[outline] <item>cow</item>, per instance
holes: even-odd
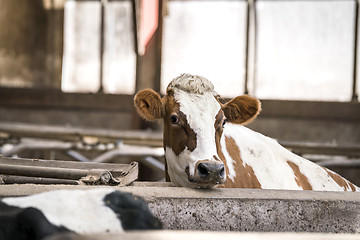
[[[82,234],[107,233],[119,233],[125,230],[139,230],[162,229],[162,224],[151,212],[143,199],[130,193],[117,191],[111,188],[98,188],[89,190],[58,190],[41,193],[23,197],[13,197],[3,198],[0,202],[0,239],[33,240],[41,239],[54,234],[68,232]]]
[[[238,96],[226,103],[214,90],[213,84],[202,76],[187,74],[182,74],[171,81],[166,90],[166,95],[162,97],[156,92],[151,89],[140,90],[134,97],[134,105],[140,116],[146,120],[152,121],[163,118],[163,142],[165,153],[166,178],[178,186],[197,188],[211,188],[215,187],[234,188],[333,191],[360,191],[358,187],[335,173],[295,154],[283,147],[275,140],[252,130],[244,126],[254,120],[261,110],[261,104],[259,100],[248,95]]]

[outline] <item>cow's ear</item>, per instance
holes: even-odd
[[[140,91],[135,95],[134,100],[134,104],[136,109],[140,116],[146,120],[151,121],[158,119],[161,119],[163,116],[163,105],[160,94],[157,93],[151,89],[145,89]]]
[[[255,119],[260,112],[261,110],[261,104],[259,100],[255,98],[248,95],[242,95],[244,96],[240,96],[236,97],[222,106],[222,107],[224,114],[228,120],[229,121],[235,123],[242,124],[244,125],[249,123]]]

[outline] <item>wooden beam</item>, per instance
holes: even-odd
[[[133,103],[133,96],[129,95],[104,94],[100,93],[95,94],[83,93],[65,93],[59,90],[53,89],[34,89],[8,88],[0,87],[0,106],[9,107],[29,108],[54,109],[73,109],[84,110],[88,109],[90,110],[99,109],[103,111],[123,111],[130,112],[134,110]]]
[[[144,131],[117,130],[95,129],[68,127],[54,126],[47,126],[36,124],[10,123],[0,122],[0,133],[4,136],[16,138],[22,137],[41,138],[63,140],[68,141],[83,142],[85,143],[91,140],[100,143],[113,143],[122,140],[124,144],[129,144],[157,146],[162,146],[162,132]]]

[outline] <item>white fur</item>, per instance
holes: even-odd
[[[114,191],[113,189],[105,188],[96,188],[98,189],[86,190],[61,190],[42,193],[25,197],[9,198],[4,198],[3,200],[6,204],[22,208],[31,207],[35,207],[42,211],[48,220],[53,224],[57,226],[63,226],[75,232],[82,234],[105,233],[116,233],[123,232],[123,229],[119,220],[114,212],[104,204],[103,199],[106,195]]]
[[[229,154],[226,149],[225,139],[224,134],[220,140],[220,146],[223,154],[225,158],[226,164],[229,172],[227,173],[227,177],[230,178],[226,180],[228,181],[231,180],[233,183],[235,180],[236,174],[235,170],[235,166],[236,162],[235,161]]]
[[[280,161],[266,142],[261,137],[266,137],[258,133],[252,131],[244,126],[229,123],[224,126],[223,138],[230,137],[234,139],[240,150],[240,155],[244,165],[246,164],[253,168],[254,172],[260,183],[262,188],[266,189],[270,188],[275,189],[293,189],[299,190],[300,188],[297,184],[292,170],[285,161]],[[229,156],[226,149],[225,144],[222,144],[223,153]],[[285,182],[284,179],[290,179]]]
[[[213,84],[208,80],[202,76],[186,74],[182,74],[171,81],[168,86],[167,90],[173,89],[174,91],[175,89],[184,91],[190,93],[202,94],[206,92],[213,92],[214,88]]]
[[[172,149],[168,147],[166,147],[165,152],[165,156],[167,160],[168,171],[171,182],[175,184],[177,186],[192,187],[196,187],[196,186],[188,181],[188,177],[185,171],[186,167],[193,169],[195,168],[196,161],[188,157],[190,153],[189,149],[185,149],[179,156],[176,156]]]
[[[188,93],[181,90],[176,90],[174,93],[175,100],[179,102],[180,106],[180,111],[186,115],[187,121],[190,127],[196,133],[197,142],[196,149],[191,152],[186,149],[180,154],[182,161],[186,161],[186,163],[189,167],[189,171],[190,175],[194,175],[196,162],[200,160],[214,160],[213,155],[217,156],[217,152],[215,140],[215,129],[214,127],[215,117],[218,113],[220,109],[220,105],[216,100],[211,92],[207,92],[202,94]]]

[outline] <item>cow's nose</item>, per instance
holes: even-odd
[[[198,164],[197,168],[199,176],[203,179],[208,177],[212,175],[218,175],[221,177],[223,177],[224,173],[224,164],[220,164],[211,162],[212,163],[206,163],[202,162]]]
[[[198,182],[206,182],[216,184],[223,183],[224,181],[225,169],[224,164],[220,162],[210,161],[202,161],[197,164],[196,163],[195,179],[196,177]]]

